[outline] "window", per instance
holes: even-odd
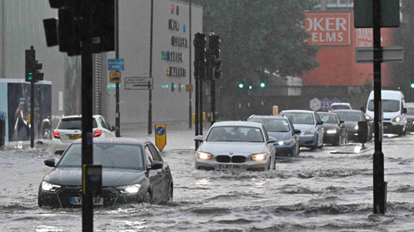
[[[150,166],[152,162],[154,159],[154,158],[149,147],[150,146],[145,146],[145,151],[147,166]]]
[[[81,124],[82,126],[82,118],[65,118],[67,119],[62,119],[59,124],[57,128],[58,129],[77,129],[81,130],[82,129]],[[93,120],[93,128],[97,128],[97,124],[94,118]]]

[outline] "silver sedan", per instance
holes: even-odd
[[[225,121],[216,123],[208,130],[205,141],[202,135],[196,136],[194,140],[201,143],[195,154],[195,169],[206,170],[236,170],[259,171],[264,171],[276,168],[275,149],[274,144],[277,140],[273,137],[269,137],[265,129],[261,123],[240,121]]]

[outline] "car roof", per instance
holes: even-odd
[[[252,115],[247,119],[254,118],[262,118],[277,119],[283,119],[287,120],[288,119],[283,116],[275,115]]]
[[[281,114],[283,112],[292,112],[307,113],[313,113],[316,111],[308,110],[283,110],[282,112],[281,110]]]
[[[339,109],[337,110],[332,110],[332,113],[341,112],[346,112],[344,113],[348,112],[361,113],[364,113],[360,110],[348,109]]]
[[[316,112],[319,114],[332,115],[334,115],[335,117],[336,114],[332,112]],[[334,111],[336,111],[335,109]]]
[[[150,142],[147,140],[141,140],[133,138],[125,137],[114,137],[110,138],[100,137],[95,137],[97,138],[93,138],[93,143],[100,144],[121,144],[138,145],[142,145],[147,142]],[[82,143],[82,139],[78,139],[72,143],[77,144],[78,144]]]
[[[214,123],[212,127],[223,126],[243,126],[258,127],[262,127],[262,124],[257,122],[239,121],[220,121],[222,122],[218,122]]]
[[[62,117],[61,118],[61,119],[76,118],[80,118],[83,116],[79,114],[80,115],[65,115]],[[97,114],[92,116],[93,118],[102,117],[102,116]]]
[[[350,106],[350,103],[340,102],[342,103],[332,103],[331,106],[334,105],[346,105]]]

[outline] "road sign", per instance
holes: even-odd
[[[110,83],[120,83],[121,81],[121,72],[117,71],[111,71],[110,74]]]
[[[332,105],[334,103],[341,103],[341,101],[339,99],[335,98],[330,101],[330,105]]]
[[[279,115],[279,111],[278,106],[274,105],[273,108],[273,115],[275,116]]]
[[[319,99],[315,98],[311,100],[310,103],[310,109],[313,109],[311,110],[316,111],[320,109],[321,107],[321,101]]]
[[[186,92],[193,92],[193,85],[186,85]]]
[[[146,90],[153,89],[153,78],[151,77],[125,77],[125,90]],[[149,81],[149,85],[148,83]]]
[[[329,99],[325,98],[321,101],[321,109],[325,111],[328,111],[331,104],[331,101]]]
[[[157,147],[161,150],[164,148],[167,143],[166,138],[166,132],[167,134],[166,128],[166,124],[156,124],[155,127],[155,142]]]
[[[387,63],[396,62],[404,62],[404,58],[403,47],[383,47],[383,57],[382,62],[389,62]],[[356,49],[356,53],[355,57],[356,59],[356,63],[373,63],[374,59],[374,48],[372,47],[357,47]]]
[[[124,59],[108,59],[108,71],[123,71],[124,69]]]
[[[355,0],[353,10],[354,8],[354,28],[374,28],[373,13],[372,15],[373,9],[373,0]],[[381,18],[380,27],[399,27],[400,23],[400,0],[380,0],[381,8]]]

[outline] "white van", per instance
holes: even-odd
[[[404,96],[401,91],[381,90],[382,105],[383,113],[383,133],[394,133],[400,136],[406,133],[406,128],[407,124],[405,102]],[[367,102],[366,113],[368,115],[374,120],[374,91],[371,91]]]

